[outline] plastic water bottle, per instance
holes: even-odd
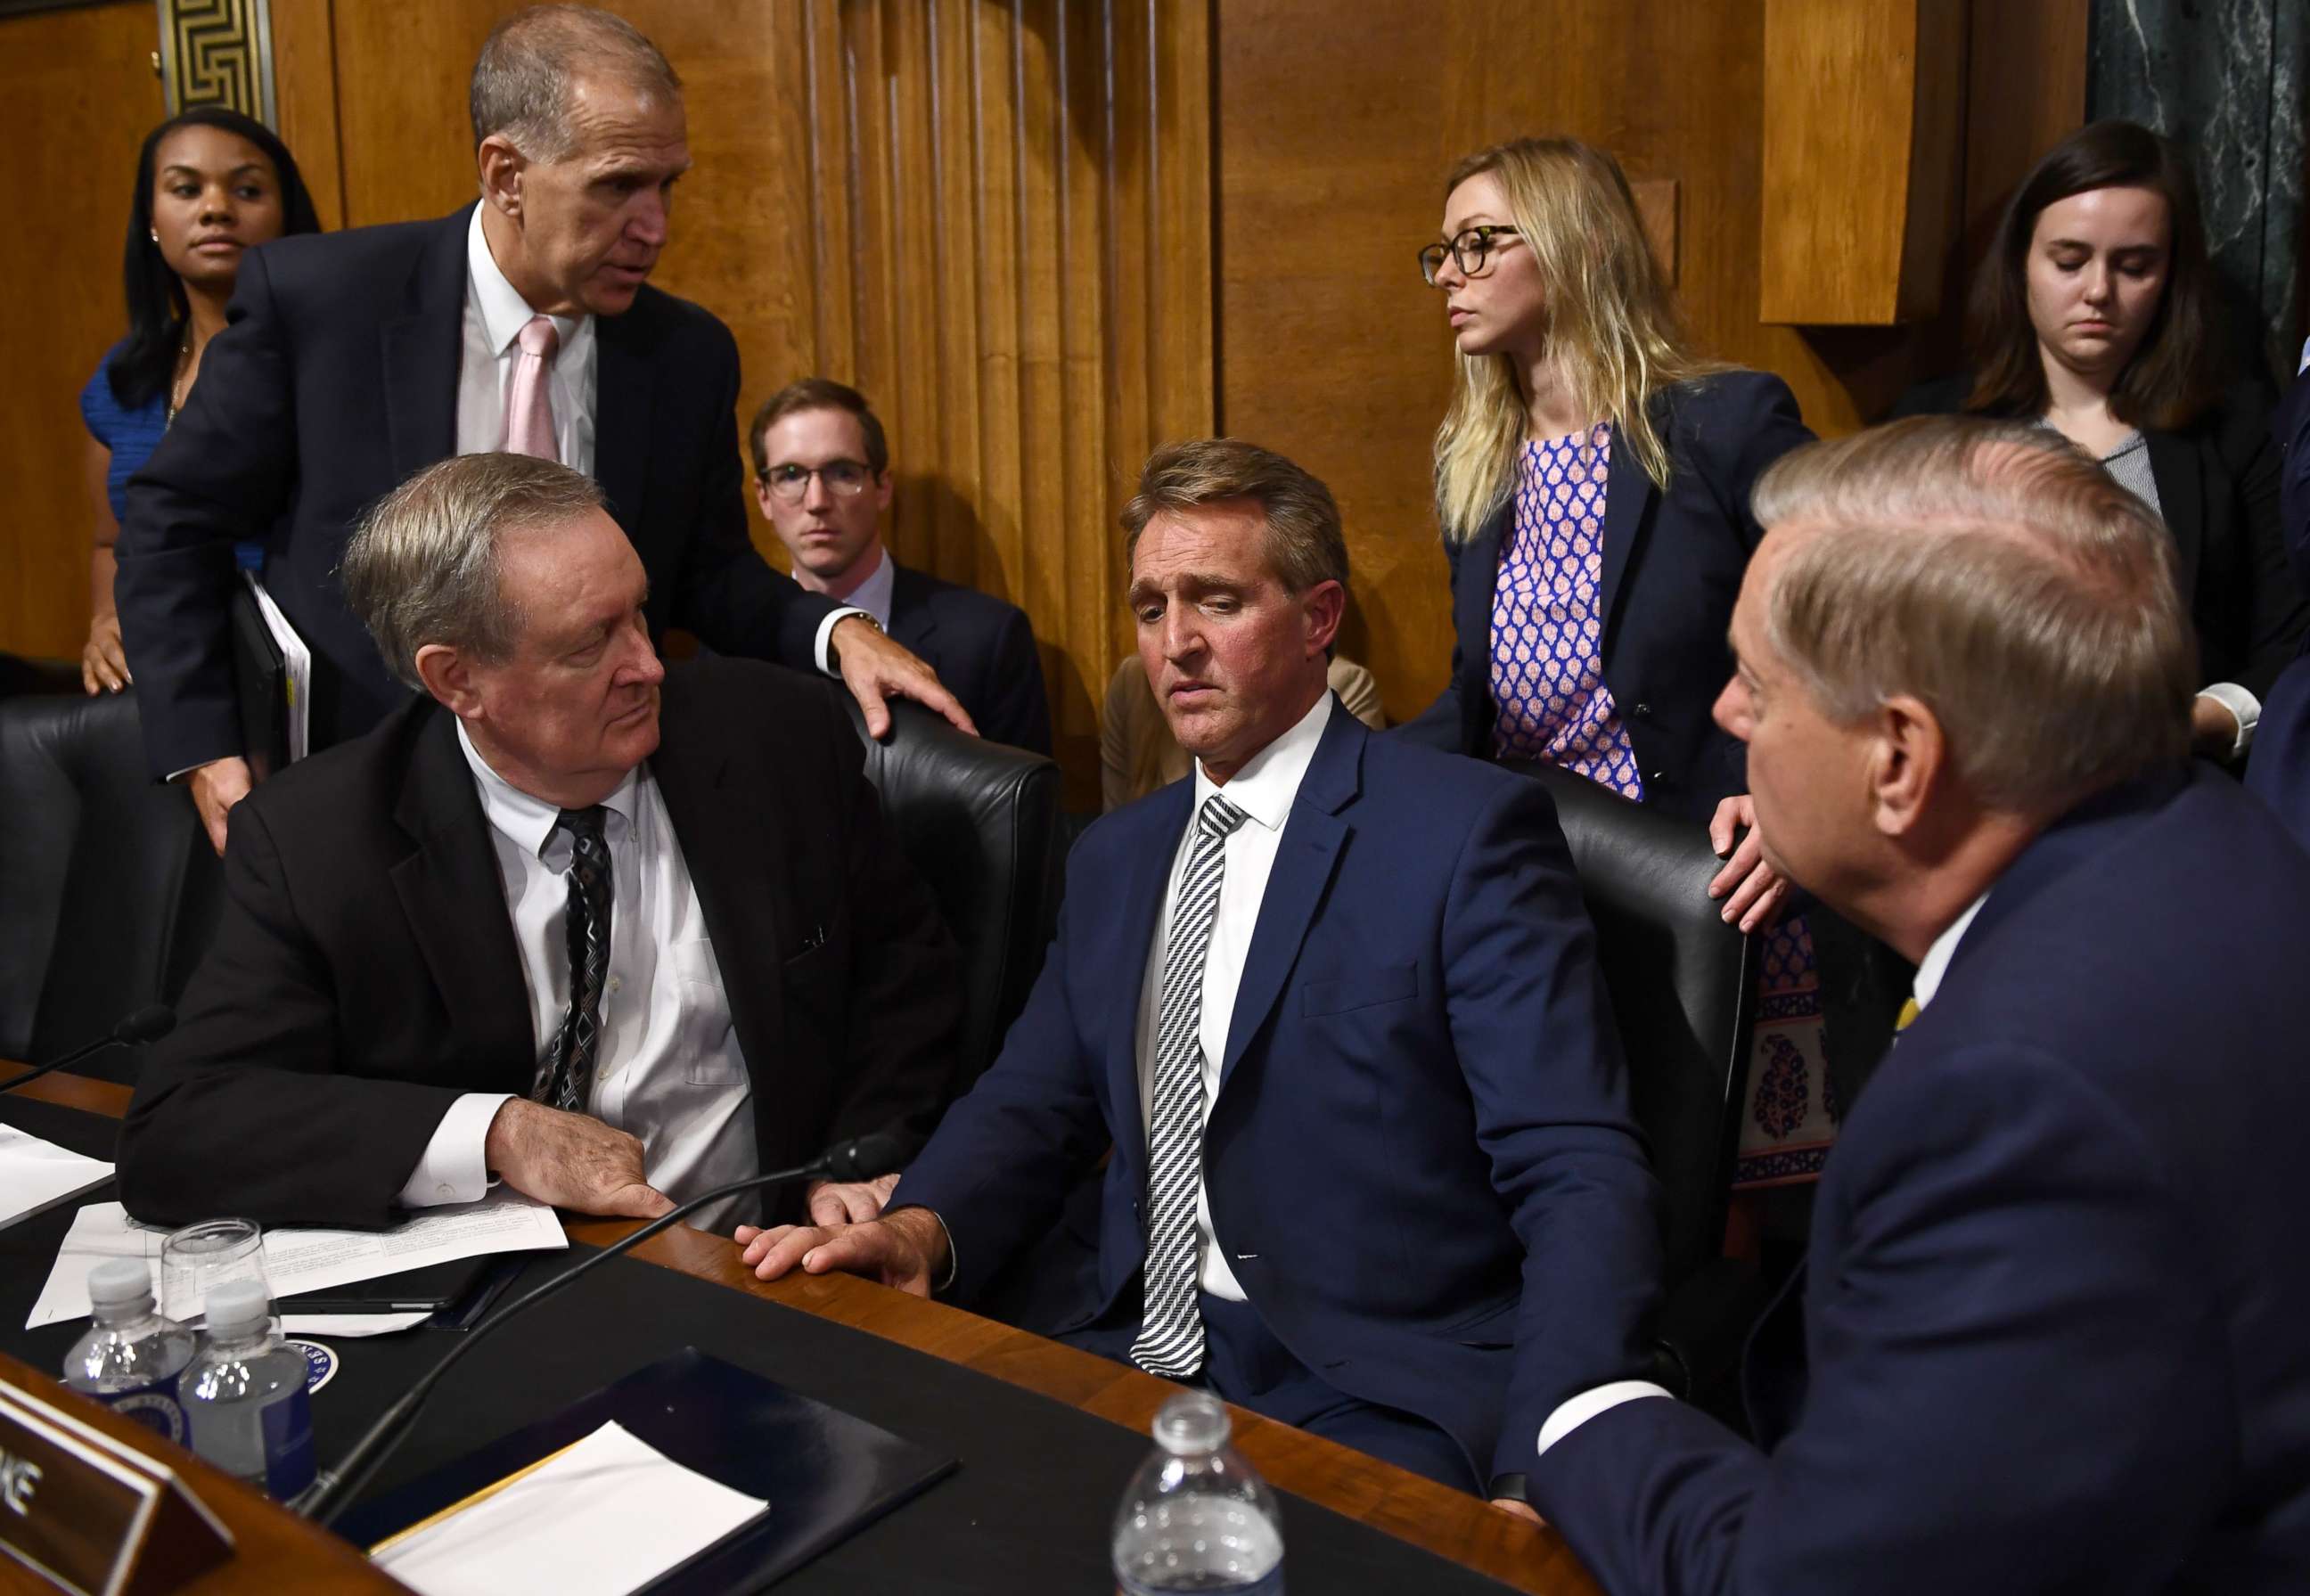
[[[140,1258],[115,1258],[99,1263],[89,1272],[88,1288],[92,1311],[92,1327],[74,1346],[65,1362],[65,1383],[181,1444],[187,1436],[186,1419],[178,1400],[178,1377],[195,1355],[193,1332],[156,1312],[150,1270]]]
[[[1277,1501],[1271,1488],[1229,1444],[1230,1425],[1224,1405],[1206,1392],[1185,1392],[1168,1401],[1152,1425],[1158,1449],[1134,1476],[1116,1514],[1112,1542],[1113,1568],[1123,1596],[1151,1596],[1172,1592],[1225,1592],[1245,1596],[1281,1596],[1284,1590],[1283,1549]]]
[[[238,1279],[215,1285],[205,1298],[206,1332],[179,1386],[195,1452],[218,1468],[286,1502],[311,1483],[316,1469],[304,1356],[283,1344],[273,1329],[270,1300],[262,1282]]]

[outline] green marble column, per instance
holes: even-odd
[[[2302,329],[2306,89],[2310,87],[2310,0],[2093,0],[2088,90],[2089,117],[2137,120],[2178,140],[2193,152],[2204,201],[2210,245],[2249,325],[2238,330],[2265,359],[2291,374]]]

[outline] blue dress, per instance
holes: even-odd
[[[129,478],[144,464],[166,431],[169,421],[167,394],[157,395],[146,404],[133,408],[124,406],[113,392],[108,372],[112,361],[126,345],[125,339],[108,351],[80,395],[81,410],[91,435],[110,453],[107,474],[107,495],[116,525],[125,521],[125,490]],[[236,544],[236,561],[243,570],[262,570],[264,551],[262,543],[249,542]]]

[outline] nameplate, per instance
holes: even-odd
[[[84,1596],[156,1596],[194,1578],[232,1556],[232,1534],[165,1463],[102,1433],[39,1394],[0,1383],[0,1551],[56,1587]]]

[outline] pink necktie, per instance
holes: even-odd
[[[559,462],[560,456],[550,393],[551,367],[558,349],[559,335],[550,317],[534,315],[517,334],[519,348],[507,396],[504,450]]]

